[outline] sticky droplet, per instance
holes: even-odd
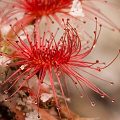
[[[6,66],[9,66],[9,63],[7,63]]]
[[[61,108],[58,106],[57,109],[58,110]]]
[[[113,102],[115,102],[115,100],[113,99],[110,100]]]
[[[19,68],[22,70],[24,70],[25,66],[23,65]]]
[[[5,100],[6,101],[8,101],[7,97]]]
[[[105,94],[101,94],[101,97],[104,98],[105,98]]]
[[[90,103],[92,104],[90,105],[95,106],[95,103],[93,102]]]
[[[7,94],[8,94],[8,90],[5,90],[4,93]]]
[[[83,98],[83,94],[81,94],[80,97]]]
[[[110,82],[110,85],[114,85],[114,82]]]
[[[37,100],[36,101],[35,99],[34,104],[37,104]]]

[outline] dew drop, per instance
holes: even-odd
[[[105,94],[101,94],[101,97],[104,98],[105,98]]]
[[[30,76],[30,74],[28,74],[27,77],[28,79]]]
[[[23,65],[19,68],[22,70],[24,70],[25,66]]]
[[[59,108],[61,107],[57,106],[57,110],[61,109]]]
[[[35,99],[34,104],[37,104],[37,100],[36,101]]]
[[[114,82],[110,82],[110,85],[114,85]]]
[[[5,90],[4,93],[7,94],[8,94],[8,90]]]
[[[114,103],[116,101],[113,99],[110,100]]]
[[[80,97],[83,98],[83,94],[81,94]]]
[[[90,105],[95,106],[95,103],[93,102],[90,103],[92,104]]]
[[[7,97],[5,100],[6,101],[8,101]]]

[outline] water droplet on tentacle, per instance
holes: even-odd
[[[114,85],[114,82],[110,82],[110,85]]]
[[[105,98],[106,95],[105,94],[101,94],[101,97],[104,98]]]
[[[60,110],[60,108],[61,107],[57,106],[57,110]]]
[[[95,106],[95,103],[93,102],[90,103],[92,104],[90,105]]]
[[[37,104],[37,100],[36,101],[35,99],[34,104]]]
[[[113,99],[110,100],[113,102],[115,102],[115,100]]]
[[[8,101],[7,97],[5,100],[6,101]]]
[[[83,98],[83,94],[81,94],[80,97]]]
[[[7,94],[8,94],[8,90],[5,90],[4,93]]]
[[[22,70],[24,70],[25,66],[23,65],[19,68]]]

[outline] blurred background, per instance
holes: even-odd
[[[120,120],[120,56],[119,56],[112,65],[111,65],[107,68],[102,70],[101,72],[97,72],[93,70],[92,73],[90,70],[90,72],[99,77],[109,81],[113,81],[114,83],[114,85],[110,85],[109,83],[104,82],[100,80],[85,74],[85,77],[91,81],[96,85],[102,90],[115,100],[115,101],[113,104],[109,98],[101,98],[101,96],[97,94],[88,88],[86,87],[84,87],[86,91],[90,97],[95,103],[95,106],[93,107],[90,102],[84,94],[84,98],[80,98],[79,94],[74,86],[72,82],[71,83],[69,82],[70,94],[72,98],[71,101],[71,103],[69,103],[70,108],[76,113],[80,115],[82,117],[99,118],[99,120]],[[120,48],[120,32],[116,31],[111,31],[106,28],[102,27],[102,30],[100,36],[96,45],[92,52],[83,60],[89,61],[93,61],[98,60],[101,62],[106,62],[106,64],[108,64],[114,59],[118,52]],[[96,4],[93,4],[98,8],[100,8],[103,13],[114,21],[114,22],[120,29],[120,9],[115,9],[109,6],[102,4],[96,2]],[[87,24],[83,27],[87,28],[87,30],[90,35],[94,33],[93,32],[95,28],[95,23],[87,19]],[[108,1],[120,6],[120,0],[108,0]]]

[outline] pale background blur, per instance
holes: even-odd
[[[67,84],[70,84],[68,85],[71,90],[70,92],[71,94],[72,99],[70,104],[69,104],[71,109],[82,117],[88,117],[99,118],[99,120],[120,120],[120,55],[115,62],[110,66],[99,73],[99,72],[92,71],[93,73],[94,74],[106,80],[113,81],[115,84],[112,86],[107,83],[103,82],[98,79],[91,77],[90,77],[86,75],[86,77],[101,89],[105,92],[111,97],[115,99],[115,102],[113,103],[107,98],[101,98],[100,95],[97,94],[88,88],[86,86],[85,89],[88,94],[92,99],[95,103],[95,105],[96,106],[92,107],[90,102],[84,94],[84,97],[82,98],[81,99],[77,91],[72,83],[73,82]],[[100,60],[100,62],[106,62],[107,64],[112,61],[117,54],[120,48],[120,34],[118,31],[112,32],[109,30],[103,27],[102,26],[102,31],[99,38],[98,42],[97,42],[96,46],[88,57],[86,57],[85,61],[91,61]],[[106,7],[106,5],[101,6],[101,4],[96,4],[101,10],[102,8],[102,12],[106,13],[106,15],[114,21],[119,27],[120,29],[120,9],[114,9],[110,7]],[[90,34],[93,34],[93,31],[95,27],[95,23],[91,22],[88,22],[88,23],[86,26],[86,27]],[[110,1],[120,6],[120,0],[107,0]],[[89,25],[88,25],[89,23],[91,24]]]

